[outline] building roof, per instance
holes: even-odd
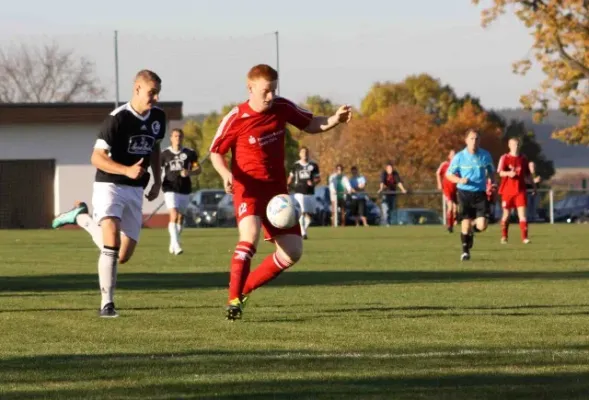
[[[84,103],[0,103],[0,125],[29,124],[50,124],[73,123],[89,123],[93,124],[102,122],[108,113],[116,108],[114,102],[88,102]],[[157,105],[162,108],[166,113],[169,120],[177,120],[182,119],[182,102],[161,102]]]

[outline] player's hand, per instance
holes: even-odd
[[[441,191],[442,189],[442,185],[437,185],[437,189]]]
[[[468,183],[468,179],[466,178],[461,178],[459,181],[459,183],[463,184],[467,184]]]
[[[313,181],[311,180],[307,180],[307,185],[309,186],[313,186]]]
[[[187,177],[189,175],[189,171],[186,169],[182,169],[180,172],[180,176],[183,177]]]
[[[515,175],[517,175],[515,171],[511,170],[513,171],[509,171],[508,170],[507,175],[509,178],[513,178],[517,176]]]
[[[155,200],[158,196],[161,189],[161,182],[154,182],[150,190],[146,196],[145,194],[146,199],[150,201],[151,201]]]
[[[225,192],[230,194],[233,193],[233,178],[232,174],[229,174],[225,177],[223,177],[223,183]]]
[[[125,172],[125,176],[126,176],[131,179],[136,180],[140,178],[141,178],[146,171],[146,169],[142,167],[143,159],[142,157],[141,159],[131,166],[126,167]]]
[[[352,117],[352,110],[351,106],[347,105],[343,105],[338,108],[338,109],[335,114],[339,123],[346,123],[350,121]]]

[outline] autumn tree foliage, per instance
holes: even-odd
[[[522,21],[532,34],[534,41],[529,58],[514,63],[514,72],[523,75],[530,69],[533,61],[539,63],[546,77],[539,87],[521,98],[522,103],[528,110],[536,109],[536,120],[541,119],[546,113],[552,101],[557,101],[560,109],[570,114],[580,116],[577,125],[555,131],[554,137],[571,144],[589,144],[589,2],[585,0],[492,0],[484,2],[480,0],[472,0],[474,4],[489,3],[482,11],[482,24],[485,28],[507,11],[512,12]]]

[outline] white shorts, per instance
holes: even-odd
[[[308,195],[299,193],[295,193],[294,196],[295,199],[298,203],[300,207],[301,213],[315,214],[316,210],[316,204],[314,195]]]
[[[177,209],[181,214],[184,214],[187,208],[190,198],[190,194],[182,194],[174,192],[164,192],[164,198],[167,209],[169,210],[173,208]]]
[[[94,182],[93,189],[92,203],[93,211],[93,218],[100,226],[100,221],[107,217],[115,217],[119,219],[122,233],[134,241],[138,241],[142,224],[143,188],[104,182]]]

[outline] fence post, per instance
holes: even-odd
[[[447,205],[445,199],[443,192],[441,197],[442,199],[442,214],[443,224],[446,225],[447,223],[447,211],[446,209]]]
[[[553,224],[554,224],[554,193],[552,187],[549,191],[549,207],[550,223]]]

